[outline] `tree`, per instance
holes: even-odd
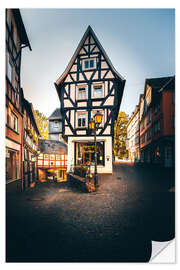
[[[124,112],[119,112],[117,120],[115,121],[114,130],[114,141],[113,150],[114,156],[117,156],[122,159],[122,158],[127,157],[128,151],[126,150],[127,132],[127,124],[129,120],[128,119],[128,115]]]
[[[41,135],[43,139],[48,140],[48,122],[45,116],[37,110],[34,110],[35,117],[36,121],[37,124]]]

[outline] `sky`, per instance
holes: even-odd
[[[34,109],[37,109],[47,117],[60,105],[54,83],[64,71],[88,26],[91,25],[100,42],[111,60],[116,70],[126,79],[126,83],[120,109],[130,115],[134,110],[139,101],[139,96],[144,90],[145,79],[166,76],[171,76],[175,74],[175,13],[174,9],[36,9],[20,9],[23,20],[29,39],[32,48],[32,52],[27,48],[23,48],[21,72],[21,82],[24,92],[25,98],[32,102]]]

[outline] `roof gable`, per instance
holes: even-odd
[[[93,44],[91,48],[90,47],[91,51],[95,52],[99,50],[100,50],[102,54],[108,65],[109,65],[116,77],[122,81],[125,81],[125,79],[117,72],[108,56],[107,55],[104,49],[100,43],[91,26],[88,26],[88,27],[81,40],[75,52],[65,70],[63,74],[60,76],[56,82],[56,86],[57,85],[61,84],[68,74],[68,73],[71,69],[78,55],[81,51],[85,53],[86,53],[88,45],[85,44],[88,44],[88,39],[90,35],[90,42],[95,44],[93,49]]]
[[[52,114],[48,117],[48,120],[51,120],[62,119],[62,114],[61,116],[60,108],[56,108]]]

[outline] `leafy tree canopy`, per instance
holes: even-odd
[[[48,122],[46,118],[42,113],[37,110],[34,110],[34,111],[36,122],[40,131],[40,133],[43,139],[48,140]]]
[[[128,115],[124,112],[119,112],[117,119],[115,122],[114,129],[114,144],[113,148],[114,156],[117,156],[122,159],[123,158],[127,157],[128,153],[126,149],[127,133],[127,126],[128,120],[129,122]]]

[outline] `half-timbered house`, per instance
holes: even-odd
[[[22,101],[21,78],[21,57],[23,48],[28,47],[31,51],[31,48],[24,24],[19,9],[6,9],[6,79],[6,123],[6,139],[5,143],[6,149],[6,183],[7,191],[12,190],[21,190],[23,182],[22,181],[23,175],[22,166],[23,158],[22,160],[23,146],[23,108]]]
[[[112,173],[112,148],[114,129],[114,121],[117,117],[119,111],[125,83],[125,79],[116,71],[94,32],[89,25],[86,31],[76,50],[63,74],[58,78],[55,84],[61,105],[62,121],[62,134],[64,138],[68,143],[68,170],[73,166],[79,164],[94,163],[94,138],[88,126],[91,119],[98,110],[103,114],[103,120],[97,131],[97,151],[98,173]]]

